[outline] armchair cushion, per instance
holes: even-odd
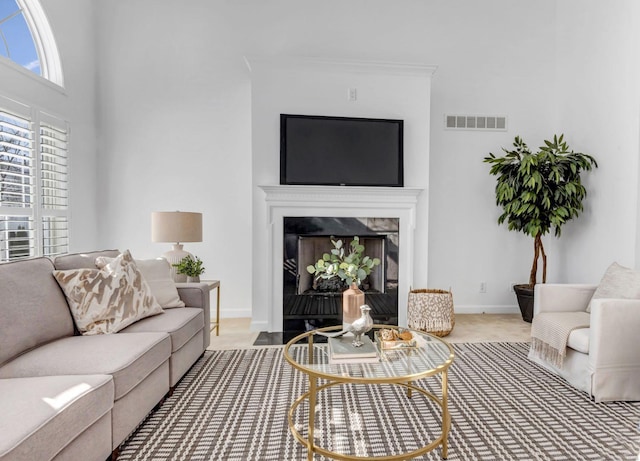
[[[592,299],[614,298],[621,299],[640,299],[640,272],[620,265],[614,262],[607,269],[593,295]],[[587,312],[591,312],[591,302],[587,307]]]
[[[567,347],[582,353],[587,354],[589,353],[589,342],[590,328],[578,328],[571,331],[568,338],[567,343]]]
[[[542,359],[559,367],[562,367],[569,338],[572,331],[579,328],[588,328],[590,325],[590,315],[585,312],[551,312],[549,313],[544,313],[534,316],[531,329],[532,342],[531,343],[531,351]]]

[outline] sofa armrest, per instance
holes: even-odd
[[[543,312],[566,312],[585,311],[597,286],[590,284],[555,284],[545,283],[535,285],[534,298],[534,315]]]
[[[640,368],[640,300],[634,299],[618,299],[605,298],[593,300],[591,304],[591,316],[589,356],[589,362],[591,370],[600,369],[606,367]]]
[[[211,320],[210,311],[210,288],[208,284],[204,283],[176,283],[176,287],[181,300],[184,302],[186,307],[201,308],[204,312],[204,348],[206,349],[210,343],[210,324]]]

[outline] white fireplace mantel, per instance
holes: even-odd
[[[268,238],[268,259],[271,269],[267,271],[268,307],[269,331],[283,331],[283,253],[284,217],[360,217],[399,218],[399,278],[398,282],[399,304],[398,321],[400,325],[407,325],[406,305],[401,297],[408,293],[413,281],[413,267],[415,216],[418,199],[425,189],[417,187],[372,187],[259,185],[266,195]]]

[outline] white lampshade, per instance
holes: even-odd
[[[163,256],[171,266],[171,274],[175,282],[182,282],[186,281],[186,275],[182,274],[177,274],[173,264],[178,264],[181,260],[187,256],[194,256],[190,253],[183,250],[183,246],[180,242],[202,242],[202,213],[174,211],[176,212],[153,212],[151,218],[152,242],[174,242],[172,250],[165,252]]]
[[[176,243],[185,242],[202,242],[202,213],[174,211],[176,212],[153,212],[151,217],[152,239],[153,242],[172,242]]]

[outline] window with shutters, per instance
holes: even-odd
[[[36,256],[52,256],[68,252],[69,232],[68,158],[67,154],[68,136],[67,123],[34,107],[28,107],[14,101],[0,98],[0,261],[4,261]]]

